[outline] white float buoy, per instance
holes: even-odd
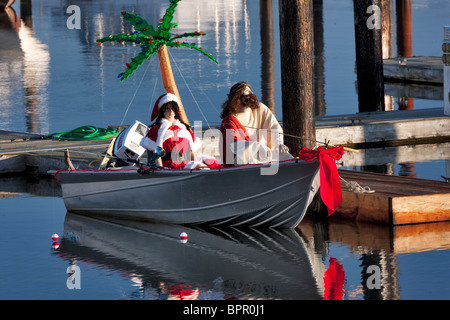
[[[53,241],[57,241],[59,239],[59,235],[56,233],[54,233],[51,237]]]
[[[180,234],[180,241],[181,243],[185,243],[189,240],[188,239],[187,233],[183,232]]]

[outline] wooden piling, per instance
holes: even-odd
[[[411,57],[413,53],[412,48],[412,5],[411,0],[396,0],[397,41],[397,53],[398,57]]]
[[[262,82],[261,87],[261,102],[268,106],[270,110],[274,113],[276,112],[275,97],[275,59],[274,48],[273,15],[273,5],[272,0],[260,0],[260,20],[261,22],[260,27],[261,49],[261,78]]]
[[[316,116],[324,116],[326,113],[325,86],[325,60],[324,53],[325,49],[324,38],[324,26],[323,17],[324,13],[323,4],[323,0],[313,0],[314,22],[314,54],[315,58],[314,65],[314,75],[315,81],[314,85],[315,97],[314,103],[315,113]]]
[[[279,0],[280,47],[282,92],[283,125],[285,133],[302,138],[301,145],[298,143],[298,139],[285,136],[285,144],[289,147],[292,154],[297,154],[302,146],[312,148],[315,144],[314,87],[314,43],[313,20],[313,7],[312,0]]]
[[[353,0],[355,31],[355,40],[358,94],[359,112],[385,111],[384,94],[383,65],[382,44],[381,14],[382,2],[387,0]]]

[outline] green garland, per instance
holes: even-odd
[[[58,132],[46,135],[45,138],[55,138],[61,140],[103,140],[111,138],[119,134],[120,130],[113,128],[98,128],[94,126],[87,125],[71,130]]]
[[[177,27],[177,23],[172,23],[174,12],[180,0],[170,0],[170,4],[159,24],[156,30],[153,26],[149,24],[146,20],[137,15],[126,12],[122,12],[123,18],[129,22],[133,27],[135,31],[132,33],[122,33],[98,39],[97,42],[100,45],[105,42],[116,41],[120,43],[125,42],[140,44],[142,51],[128,63],[127,62],[125,71],[118,76],[122,82],[126,79],[146,60],[152,55],[158,52],[161,47],[165,45],[169,47],[185,47],[197,50],[213,61],[218,64],[218,61],[210,54],[205,51],[194,43],[180,42],[179,40],[183,38],[192,37],[204,36],[204,32],[195,32],[185,33],[181,35],[177,34],[173,37],[171,30]]]

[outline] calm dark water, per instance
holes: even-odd
[[[7,179],[0,182],[0,299],[269,299],[449,299],[450,227],[445,223],[390,228],[333,222],[327,224],[305,220],[295,232],[279,233],[244,230],[185,230],[190,238],[186,244],[179,243],[180,229],[148,225],[126,225],[89,219],[67,214],[62,199],[50,188],[13,179]],[[156,57],[145,64],[128,80],[121,82],[116,77],[139,51],[138,47],[107,44],[101,47],[94,41],[99,37],[130,30],[129,26],[121,21],[121,10],[133,11],[150,21],[159,21],[166,7],[166,1],[53,1],[33,0],[31,10],[15,2],[13,15],[0,12],[0,129],[44,133],[73,129],[88,124],[100,127],[125,124],[137,119],[147,123],[154,101],[163,91]],[[219,124],[220,106],[232,84],[243,79],[252,83],[254,92],[276,110],[277,115],[281,120],[281,102],[278,15],[278,1],[273,1],[273,42],[268,34],[261,35],[261,26],[259,0],[183,0],[178,7],[175,19],[179,26],[177,32],[204,31],[207,35],[198,43],[221,62],[216,65],[194,51],[186,49],[170,50],[176,80],[189,118],[213,125]],[[357,112],[357,106],[352,1],[323,1],[323,32],[320,36],[324,48],[319,55],[324,72],[316,75],[323,80],[321,114],[333,115]],[[441,56],[442,26],[448,23],[449,2],[440,1],[412,1],[413,55]],[[376,170],[397,174],[415,174],[421,178],[440,179],[441,175],[449,176],[449,145],[443,144],[437,147],[405,149],[399,162],[375,164]],[[66,7],[71,4],[79,5],[81,12],[81,29],[68,30]],[[442,108],[442,98],[414,97],[414,108]],[[380,289],[370,288],[368,266],[380,271]],[[81,273],[79,281],[68,283],[68,267]],[[51,235],[56,232],[62,236],[57,250],[53,249]],[[73,288],[75,283],[81,283],[81,289]]]
[[[120,221],[103,221],[66,213],[62,198],[46,197],[9,193],[10,198],[0,198],[1,211],[0,216],[0,250],[2,257],[0,261],[0,299],[82,299],[181,300],[318,299],[368,300],[401,299],[450,299],[450,281],[448,275],[448,266],[450,262],[450,223],[439,223],[391,228],[383,226],[345,223],[337,221],[315,222],[309,219],[302,221],[295,231],[219,229],[204,230],[179,227]],[[370,277],[374,272],[367,272],[369,266],[378,270],[379,290]],[[79,278],[68,283],[69,267],[78,271]],[[59,248],[54,249],[51,235],[56,232],[63,238],[58,241]],[[182,230],[188,234],[188,241],[182,244],[179,237]]]

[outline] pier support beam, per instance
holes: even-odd
[[[314,19],[314,54],[315,58],[314,67],[315,89],[314,87],[315,95],[314,105],[315,107],[315,116],[324,116],[326,113],[325,88],[325,60],[324,53],[325,49],[324,40],[324,26],[323,17],[324,15],[323,0],[313,0]]]
[[[261,102],[268,106],[271,111],[275,114],[276,110],[275,101],[275,71],[274,67],[275,63],[274,47],[273,16],[273,5],[272,0],[259,0],[260,10],[260,19],[261,23],[260,25],[261,47],[261,66],[262,90]]]
[[[444,66],[444,93],[443,97],[444,103],[444,113],[446,116],[450,116],[450,63],[445,65]]]
[[[384,83],[383,76],[382,41],[381,17],[382,0],[353,0],[354,14],[356,59],[359,112],[385,111],[384,98]]]
[[[450,117],[450,26],[444,26],[444,39],[442,49],[443,47],[443,58],[442,58],[444,65],[443,77],[444,87],[443,97],[444,103],[444,114]]]
[[[291,154],[296,155],[303,146],[311,148],[315,145],[315,123],[314,100],[314,43],[313,20],[313,0],[279,0],[280,45],[282,93],[282,108],[284,132],[290,135],[300,137],[301,139],[284,136],[285,144],[289,147]]]
[[[396,0],[396,10],[397,32],[397,43],[398,57],[410,57],[413,55],[412,46],[412,5],[411,0]]]

